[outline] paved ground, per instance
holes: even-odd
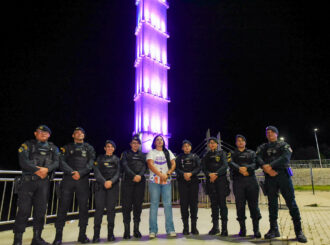
[[[261,239],[252,239],[252,225],[249,219],[247,221],[248,234],[250,237],[242,238],[238,237],[239,226],[236,220],[235,205],[229,204],[229,223],[228,227],[230,236],[227,238],[215,237],[206,235],[211,228],[210,217],[210,209],[204,208],[199,209],[198,229],[202,235],[196,236],[182,236],[182,223],[180,217],[180,212],[178,208],[173,209],[175,228],[178,233],[178,238],[174,239],[167,238],[165,234],[163,209],[159,210],[158,216],[159,235],[157,239],[151,240],[148,239],[148,225],[149,209],[143,210],[141,226],[141,231],[143,235],[142,240],[138,240],[122,241],[123,230],[122,217],[121,213],[117,214],[116,219],[115,234],[118,240],[114,243],[120,242],[123,245],[132,244],[130,245],[143,243],[150,244],[207,244],[209,245],[216,244],[299,244],[294,239],[295,237],[291,218],[286,208],[281,209],[279,213],[279,224],[282,237],[272,241]],[[330,244],[330,192],[317,192],[315,196],[307,192],[296,192],[297,201],[301,211],[304,231],[309,241],[307,244],[321,245],[322,244],[326,245]],[[67,224],[64,231],[64,238],[63,240],[65,245],[76,244],[78,229],[78,221],[72,221]],[[269,230],[267,205],[261,205],[261,211],[263,217],[261,221],[261,229],[262,235]],[[0,232],[0,244],[12,244],[13,232],[11,231]],[[55,234],[55,230],[53,225],[46,225],[43,236],[48,242],[52,242]],[[25,233],[23,240],[24,244],[30,244],[32,237],[32,229],[30,226]],[[102,243],[106,243],[106,219],[104,217],[101,231]],[[93,231],[93,220],[91,217],[88,229],[88,236],[92,239]],[[317,203],[317,207],[312,206]]]

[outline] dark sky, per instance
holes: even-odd
[[[172,134],[170,149],[179,153],[182,140],[188,137],[196,146],[204,137],[208,127],[214,135],[220,131],[224,140],[232,145],[236,133],[242,133],[247,137],[249,146],[253,149],[265,140],[264,135],[265,126],[275,124],[294,149],[316,145],[312,134],[314,126],[320,128],[319,138],[320,144],[330,145],[328,125],[330,121],[329,72],[329,31],[326,8],[319,5],[310,7],[311,2],[282,0],[276,1],[259,1],[171,0],[168,12],[168,29],[170,36],[168,43],[168,58],[171,68],[168,73],[169,95],[172,101],[169,105],[169,130]],[[1,153],[1,168],[17,169],[17,149],[22,142],[33,137],[33,131],[41,123],[47,124],[53,131],[51,140],[59,146],[70,142],[73,128],[78,125],[87,130],[87,140],[96,147],[97,152],[101,154],[104,141],[110,137],[118,144],[118,154],[127,147],[133,129],[134,111],[134,64],[136,12],[134,0],[64,1],[45,1],[39,4],[30,1],[11,4],[3,7],[4,13],[1,17],[2,46],[1,83],[1,117],[0,121]]]

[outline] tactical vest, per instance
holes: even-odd
[[[240,167],[244,167],[253,163],[253,152],[249,150],[247,150],[243,152],[236,151],[231,155],[233,162],[235,162]],[[244,177],[244,176],[240,174],[238,170],[232,170],[232,173],[233,177]],[[249,176],[254,175],[254,169],[253,171],[249,171]]]
[[[36,166],[43,167],[47,167],[52,164],[52,160],[56,149],[54,144],[50,142],[48,142],[48,144],[43,145],[37,144],[39,143],[35,140],[30,140],[32,141],[28,142],[29,148],[31,149],[29,153],[29,159],[34,161],[34,163]]]
[[[112,156],[102,155],[98,160],[98,166],[101,173],[103,177],[107,180],[109,180],[114,177],[118,170],[119,166],[118,167],[119,163],[118,158],[113,155]]]
[[[263,157],[264,162],[268,164],[277,159],[284,153],[283,149],[284,143],[280,142],[275,142],[273,143],[269,143],[265,144],[262,154],[262,159]],[[288,167],[288,163],[287,163],[285,167]]]
[[[66,158],[67,163],[73,170],[78,171],[83,169],[86,168],[87,164],[88,164],[89,158],[87,146],[84,142],[83,144],[79,145],[75,144],[69,144],[67,147],[67,160]]]
[[[146,165],[145,158],[142,152],[139,151],[137,152],[136,153],[130,150],[131,151],[127,151],[126,154],[127,164],[130,169],[136,174],[140,173],[140,172],[145,166]]]
[[[181,160],[180,158],[182,169],[184,172],[188,172],[188,173],[193,171],[196,167],[196,163],[194,158],[194,154],[190,154],[186,155],[185,154],[181,155]]]
[[[209,151],[206,156],[206,160],[205,162],[206,166],[205,166],[207,171],[210,172],[217,172],[218,169],[223,165],[222,152],[223,151],[217,151],[213,152]]]

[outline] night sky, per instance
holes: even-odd
[[[214,135],[219,131],[226,142],[233,144],[235,135],[240,133],[246,136],[251,149],[265,141],[265,127],[270,124],[276,125],[296,153],[293,158],[316,158],[313,127],[321,129],[318,135],[322,154],[330,159],[329,144],[330,101],[329,92],[329,31],[326,8],[319,5],[311,6],[312,2],[280,0],[276,1],[261,1],[171,0],[168,12],[168,29],[170,36],[168,43],[168,60],[171,66],[168,74],[169,94],[171,101],[169,105],[169,130],[172,135],[169,148],[178,154],[183,139],[190,139],[196,147],[204,138],[208,127]],[[4,169],[17,169],[17,149],[22,142],[33,137],[34,130],[40,124],[47,124],[53,131],[51,141],[60,146],[72,141],[71,135],[74,127],[81,126],[86,130],[87,141],[94,145],[99,154],[103,153],[103,144],[106,139],[112,139],[118,144],[117,155],[127,148],[133,130],[134,120],[134,104],[133,100],[135,72],[134,66],[136,11],[134,0],[64,1],[44,1],[38,4],[30,1],[12,3],[3,7],[1,18],[2,45],[1,84],[1,115],[0,123],[1,151],[0,166]]]

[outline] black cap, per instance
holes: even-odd
[[[107,144],[111,144],[116,150],[116,145],[114,141],[110,140],[106,140],[105,145],[106,146]]]
[[[184,141],[183,139],[182,145],[186,144],[190,144],[188,145],[192,146],[192,144],[189,140],[185,139]]]
[[[212,140],[218,144],[219,144],[219,143],[217,138],[212,136],[212,137],[209,138],[207,142],[208,143]]]
[[[74,132],[79,130],[83,132],[83,134],[85,134],[85,130],[81,127],[76,127],[74,130]]]
[[[141,141],[139,137],[139,134],[136,134],[132,136],[131,142],[134,140],[139,142],[140,145],[141,143]]]
[[[239,138],[240,138],[246,142],[246,140],[245,136],[241,135],[242,134],[237,134],[235,138],[237,140]]]
[[[36,130],[36,131],[39,130],[46,132],[49,132],[47,133],[51,134],[51,131],[49,127],[45,125],[41,125],[37,127]]]
[[[277,134],[278,136],[279,132],[278,129],[274,126],[268,126],[267,128],[266,126],[266,131],[270,130]]]

